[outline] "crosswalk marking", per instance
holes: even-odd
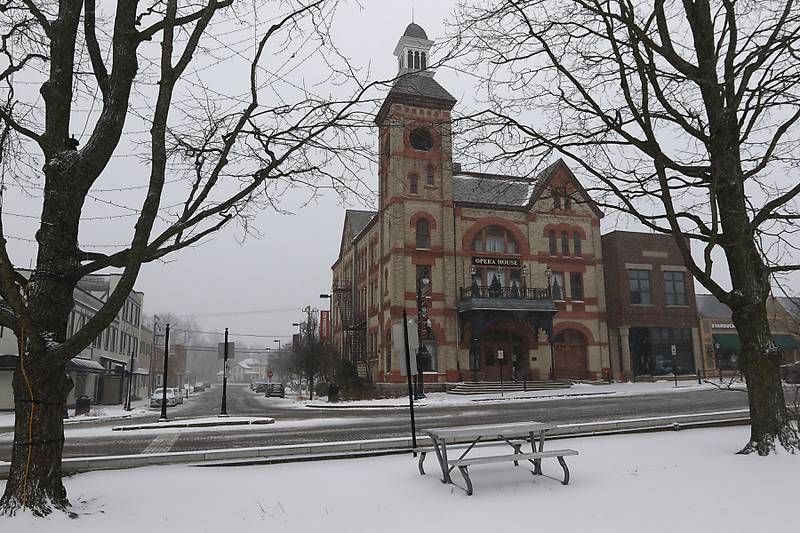
[[[153,441],[140,453],[145,454],[169,452],[171,448],[177,440],[179,435],[176,433],[154,437]]]

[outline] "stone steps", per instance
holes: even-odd
[[[490,394],[504,392],[518,392],[567,389],[572,386],[573,381],[531,381],[525,382],[517,381],[505,382],[501,385],[499,381],[497,382],[468,382],[460,383],[448,391],[448,394],[463,395],[467,395]]]

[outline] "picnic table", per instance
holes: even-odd
[[[427,452],[431,451],[435,453],[442,475],[442,482],[446,484],[454,484],[450,475],[454,468],[458,468],[465,480],[467,494],[471,496],[473,489],[467,467],[476,464],[485,464],[510,461],[517,467],[519,460],[528,460],[534,465],[533,475],[542,475],[541,460],[550,457],[557,458],[564,472],[564,479],[562,483],[566,485],[569,481],[569,472],[563,458],[567,455],[578,455],[574,450],[560,450],[544,451],[545,433],[556,425],[535,421],[511,423],[437,428],[423,430],[431,438],[433,450],[420,449],[419,470],[424,475],[423,463]],[[506,443],[514,449],[512,454],[487,457],[468,457],[469,453],[482,442],[497,441]],[[449,459],[448,454],[448,444],[452,450],[454,443],[466,448],[457,459]],[[526,444],[530,445],[531,453],[522,452],[522,447]]]

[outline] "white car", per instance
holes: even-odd
[[[150,407],[160,407],[163,399],[163,389],[160,388],[155,390],[151,397],[150,402]],[[174,392],[174,389],[168,388],[166,393],[167,407],[175,407],[178,403],[178,399]]]
[[[182,404],[184,401],[184,393],[182,388],[168,388],[168,391],[172,391],[176,398],[178,404]]]

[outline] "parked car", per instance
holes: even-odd
[[[783,380],[787,383],[794,384],[800,384],[800,361],[795,363],[787,364],[781,366],[781,376]]]
[[[159,388],[154,391],[150,399],[150,407],[161,407],[163,399],[163,389]],[[168,388],[166,398],[168,407],[173,407],[177,405],[178,401],[172,389]]]
[[[179,388],[168,388],[168,391],[172,391],[176,398],[178,404],[182,404],[184,400],[184,394],[183,389]]]
[[[265,397],[276,397],[285,398],[285,387],[283,383],[267,383],[265,389]]]
[[[197,392],[202,392],[205,390],[205,386],[203,382],[196,382],[194,386],[194,391]]]
[[[266,391],[266,389],[269,384],[266,382],[255,382],[252,388],[254,392],[258,393],[262,393]]]

